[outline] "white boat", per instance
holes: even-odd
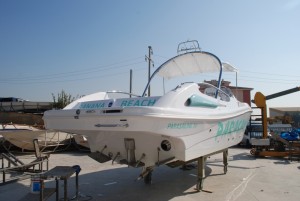
[[[61,145],[66,145],[71,144],[72,135],[64,132],[39,129],[32,126],[27,125],[13,124],[0,124],[0,134],[3,136],[4,140],[23,150],[34,151],[33,139],[38,139],[38,143],[41,151],[48,149],[52,151],[56,151]]]
[[[187,162],[224,149],[237,144],[241,141],[252,111],[248,104],[239,102],[228,89],[222,90],[220,84],[222,77],[222,72],[226,70],[234,70],[229,64],[223,65],[218,57],[210,53],[202,51],[193,51],[178,55],[162,64],[153,74],[142,95],[138,97],[112,98],[112,95],[119,92],[100,92],[89,95],[75,101],[61,110],[51,110],[44,113],[45,128],[84,135],[88,137],[91,152],[95,153],[94,157],[104,161],[111,159],[131,166],[148,168],[163,164],[167,164],[177,161]],[[210,86],[202,93],[198,83],[182,83],[164,95],[147,97],[146,90],[154,76],[159,75],[168,78],[206,72],[218,72],[219,86],[215,87],[206,83],[200,83]]]

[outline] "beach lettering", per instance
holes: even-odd
[[[153,106],[155,104],[156,100],[157,99],[131,99],[127,100],[124,100],[122,101],[120,106],[122,107],[122,106],[126,107],[133,106]]]

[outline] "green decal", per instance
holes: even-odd
[[[138,99],[134,104],[133,106],[140,106],[140,101]]]
[[[223,129],[223,124],[220,122],[218,122],[218,127],[217,136],[222,135]]]
[[[228,120],[230,121],[222,122],[218,122],[218,129],[215,138],[218,138],[216,137],[226,135],[228,134],[245,129],[246,125],[247,125],[247,121],[243,120]]]
[[[122,100],[121,106],[127,106],[127,101],[125,99],[123,102]]]
[[[102,108],[106,105],[105,104],[104,102],[100,102],[98,103],[83,103],[80,105],[80,109],[95,109]]]
[[[196,124],[194,123],[168,123],[167,128],[168,129],[191,129],[196,128]]]
[[[235,122],[233,121],[231,121],[230,126],[230,130],[229,128],[230,131],[228,132],[233,132],[235,127]]]
[[[148,102],[148,106],[153,106],[155,104],[156,100],[154,98],[153,100],[149,99]]]
[[[136,106],[153,106],[155,104],[156,100],[154,99],[147,99],[143,100],[124,100],[122,101],[120,106],[122,107],[123,105],[123,107]]]

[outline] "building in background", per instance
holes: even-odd
[[[274,123],[291,124],[293,127],[300,128],[300,107],[277,107],[275,108],[269,108],[269,119],[271,119]]]

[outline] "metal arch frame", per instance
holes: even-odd
[[[218,60],[220,67],[220,71],[218,81],[218,86],[217,86],[220,91],[221,84],[222,72],[222,63],[220,59],[215,55],[209,52],[201,51],[194,51],[192,52],[187,52],[183,54],[178,55],[174,57],[173,57],[162,64],[154,71],[149,80],[145,88],[141,97],[145,97],[146,92],[153,78],[162,68],[165,64],[174,59],[180,56],[193,53],[201,53],[206,54],[212,56]],[[215,99],[218,95],[218,90],[217,90]]]

